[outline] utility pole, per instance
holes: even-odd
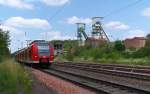
[[[20,46],[20,40],[17,40],[19,44]],[[18,45],[18,50],[19,52],[20,48]]]
[[[26,40],[26,44],[28,48],[29,46],[29,45],[32,40]]]
[[[21,43],[21,50],[23,47],[23,40]]]
[[[32,40],[25,40],[26,42],[26,43],[27,48]],[[25,32],[25,36],[27,39],[27,32]]]
[[[49,35],[47,35],[48,33],[49,32],[45,32],[45,40],[48,40],[47,36]]]

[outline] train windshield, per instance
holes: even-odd
[[[47,43],[38,43],[38,48],[40,57],[41,56],[49,56],[50,55],[49,44]]]

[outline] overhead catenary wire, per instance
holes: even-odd
[[[67,4],[65,4],[57,10],[50,18],[49,20],[52,21],[54,17],[56,17],[59,13],[63,11]]]
[[[64,4],[63,6],[58,9],[55,13],[50,16],[49,21],[49,23],[50,21],[52,25],[52,20],[61,12],[62,12],[67,4]],[[48,32],[45,32],[45,40],[47,40],[47,36]],[[44,40],[44,37],[43,38]]]
[[[139,3],[143,1],[144,0],[136,0],[136,1],[127,5],[113,11],[109,13],[102,17],[106,18],[116,14],[123,11],[124,10],[125,10],[133,6],[134,6]],[[59,13],[63,11],[67,4],[68,3],[65,4],[61,7],[51,16],[49,20],[52,21]]]
[[[143,1],[144,0],[137,0],[134,2],[129,4],[118,9],[111,12],[104,16],[104,18],[106,18],[113,15],[123,11],[124,10],[125,10],[133,6],[134,6],[139,3]]]

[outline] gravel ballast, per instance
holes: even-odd
[[[31,73],[35,76],[38,81],[44,84],[49,88],[54,89],[52,90],[57,91],[57,94],[96,94],[95,92],[88,90],[84,88],[78,86],[74,84],[69,82],[56,77],[40,71],[35,69],[34,70],[33,68]]]

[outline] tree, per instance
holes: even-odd
[[[9,56],[10,52],[9,53],[9,48],[8,48],[10,44],[9,36],[9,32],[7,31],[3,31],[1,28],[0,31],[0,60],[5,57],[8,56]]]
[[[149,34],[145,37],[147,38],[146,42],[146,46],[149,46],[150,48],[150,34]]]
[[[116,41],[115,42],[114,48],[118,51],[124,51],[125,49],[125,47],[123,43],[121,42],[123,41],[118,40]]]

